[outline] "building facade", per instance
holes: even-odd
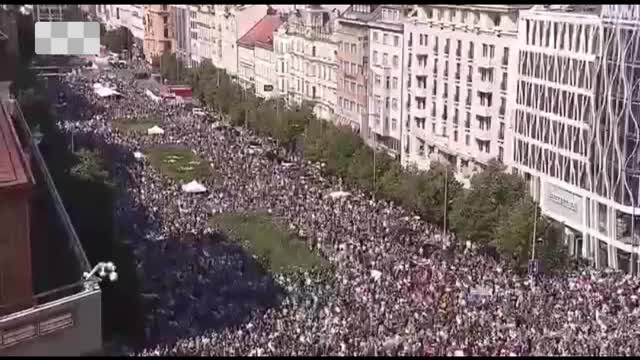
[[[639,125],[633,114],[637,113],[640,96],[633,85],[640,80],[640,74],[634,69],[640,64],[631,53],[639,40],[640,19],[637,5],[605,5],[537,8],[524,13],[518,26],[522,47],[519,56],[517,92],[513,121],[513,165],[530,181],[532,193],[539,201],[543,213],[565,224],[565,238],[571,254],[592,260],[598,268],[610,267],[637,273],[638,236],[637,227],[639,170],[637,150]]]
[[[47,22],[54,21],[64,21],[64,17],[66,9],[69,5],[60,5],[46,4],[44,5],[34,5],[34,21],[43,21]]]
[[[238,67],[238,80],[241,85],[246,88],[253,88],[257,96],[264,98],[271,97],[275,90],[276,80],[276,63],[273,49],[274,39],[274,33],[284,22],[284,17],[278,14],[275,10],[271,9],[261,20],[238,41],[239,60]]]
[[[516,81],[513,75],[517,69],[518,15],[521,6],[475,5],[454,6],[426,5],[416,7],[405,25],[405,42],[406,71],[403,81],[406,87],[406,110],[401,161],[403,165],[426,170],[433,161],[446,162],[455,167],[457,179],[469,187],[471,176],[492,158],[508,165],[511,152],[508,128],[512,101],[509,95],[514,93]]]
[[[199,63],[205,60],[211,62],[212,58],[211,34],[210,27],[211,29],[213,5],[199,5],[196,20],[197,25],[199,56]]]
[[[162,56],[162,54],[175,52],[175,15],[171,15],[174,8],[167,5],[144,5],[144,24],[145,28],[144,49],[145,58],[147,62],[151,63],[153,59]]]
[[[191,45],[190,14],[190,5],[173,5],[174,9],[176,37],[176,56],[185,66],[190,67],[191,63]]]
[[[301,104],[304,100],[315,103],[314,112],[320,118],[331,121],[335,119],[334,114],[336,102],[336,80],[337,64],[335,55],[337,50],[337,45],[333,38],[333,26],[335,18],[339,15],[339,11],[327,9],[317,5],[310,5],[302,9],[297,9],[287,17],[287,23],[283,30],[277,33],[278,42],[289,43],[289,69],[287,78],[288,88],[286,99],[291,103]]]
[[[366,142],[373,147],[381,149],[396,157],[400,155],[402,127],[402,121],[404,112],[403,99],[404,94],[402,80],[405,72],[403,47],[404,43],[404,22],[406,6],[402,5],[381,5],[375,11],[375,19],[369,23],[369,40],[368,99],[369,112],[367,133],[364,137]]]
[[[368,127],[368,86],[369,64],[369,31],[368,22],[374,19],[374,15],[378,5],[359,5],[352,5],[336,20],[335,39],[337,43],[337,53],[336,58],[338,65],[336,77],[337,81],[336,91],[337,95],[336,118],[337,123],[350,126],[354,131],[358,132],[366,138],[365,134],[369,134]]]

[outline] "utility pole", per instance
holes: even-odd
[[[534,221],[533,225],[532,244],[531,259],[531,263],[534,264],[535,263],[536,255],[536,240],[537,226],[538,208],[538,204],[534,203],[535,206],[534,211]],[[533,274],[533,271],[529,271],[532,272],[529,274],[530,278],[530,283],[532,292],[535,288],[535,274]]]
[[[449,167],[445,166],[444,189],[444,207],[443,211],[444,215],[443,220],[443,239],[447,232],[447,219],[448,197],[448,168]]]

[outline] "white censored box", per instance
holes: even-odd
[[[98,22],[37,22],[35,25],[35,53],[41,55],[98,55],[100,50],[100,27]]]

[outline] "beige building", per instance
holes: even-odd
[[[298,9],[290,14],[287,19],[287,23],[276,33],[276,42],[289,45],[287,81],[288,86],[286,98],[291,103],[301,103],[305,101],[311,101],[315,103],[314,111],[319,118],[331,121],[335,120],[334,114],[336,103],[336,76],[337,66],[336,57],[337,45],[333,38],[333,27],[335,18],[339,15],[339,10],[332,10],[316,5],[310,5],[302,9]],[[281,67],[282,65],[283,57],[278,55]],[[280,68],[278,73],[283,73]]]
[[[519,10],[524,6],[492,5],[469,5],[461,6],[427,5],[416,7],[405,25],[405,41],[406,73],[404,78],[407,114],[403,119],[405,125],[401,158],[403,165],[414,165],[421,169],[428,169],[431,161],[446,161],[458,169],[458,179],[468,186],[471,175],[494,157],[504,163],[509,164],[512,144],[507,138],[510,114],[516,83],[518,40],[517,35]]]
[[[175,43],[175,25],[174,27],[175,16],[171,13],[174,8],[167,5],[144,5],[144,28],[145,32],[144,37],[144,54],[147,62],[151,63],[155,57],[158,57],[165,53],[170,53],[174,52],[176,48]]]

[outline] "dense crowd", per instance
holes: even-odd
[[[212,125],[192,115],[185,106],[160,104],[150,101],[133,80],[120,75],[104,80],[104,73],[92,71],[73,76],[61,85],[67,95],[69,112],[78,115],[61,123],[65,130],[120,149],[116,174],[123,193],[118,203],[117,217],[129,230],[148,307],[145,348],[130,354],[150,356],[159,355],[477,355],[632,355],[640,352],[637,332],[640,328],[639,281],[616,272],[587,270],[555,278],[541,278],[531,290],[528,281],[489,257],[478,254],[476,248],[454,238],[442,243],[439,230],[386,200],[372,198],[356,189],[343,189],[322,176],[316,164],[264,156],[266,152],[278,152],[272,140],[256,137],[249,131],[230,127],[220,121]],[[266,273],[241,248],[221,239],[222,233],[207,222],[210,213],[248,213],[265,211],[297,233],[332,264],[330,273],[322,272],[275,275]],[[191,148],[212,167],[216,177],[199,180],[209,189],[206,194],[186,194],[177,183],[161,175],[144,159],[133,159],[132,153],[156,144],[179,144]],[[145,115],[163,118],[164,135],[126,134],[113,129],[111,121],[116,117]],[[109,81],[124,95],[120,100],[99,99],[93,92],[93,83]],[[351,196],[334,199],[327,195],[335,190],[348,190]]]

